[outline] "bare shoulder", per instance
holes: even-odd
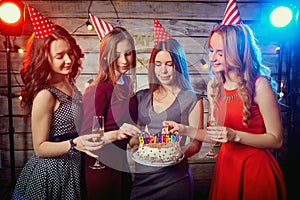
[[[276,97],[275,93],[272,88],[270,82],[267,78],[263,77],[259,77],[255,83],[255,96],[254,101],[259,104],[261,102],[266,102],[276,101]]]
[[[34,99],[33,104],[36,105],[45,105],[46,107],[50,107],[55,105],[56,99],[54,95],[49,91],[45,89],[43,89],[39,92],[38,93]]]
[[[257,79],[255,83],[255,88],[258,89],[264,88],[268,87],[271,88],[270,81],[265,77],[262,76],[258,78]]]

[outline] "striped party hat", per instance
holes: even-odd
[[[94,14],[89,13],[90,18],[95,29],[100,40],[102,40],[103,37],[112,30],[113,30],[114,26],[113,26],[110,24],[100,19],[93,15]]]
[[[236,24],[240,24],[242,22],[241,19],[239,11],[235,0],[229,0],[224,14],[223,19],[221,24],[226,25]]]

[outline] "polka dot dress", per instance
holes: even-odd
[[[49,199],[72,200],[81,199],[81,157],[81,153],[75,150],[71,156],[67,154],[57,157],[48,158],[44,157],[39,157],[34,154],[26,164],[23,169],[19,177],[11,199],[31,199],[35,200],[39,199]],[[82,113],[82,104],[80,91],[76,90],[73,96],[67,95],[61,91],[53,87],[46,86],[45,89],[49,90],[59,100],[60,104],[59,108],[52,114],[52,118],[50,130],[50,141],[62,141],[77,137],[80,128],[80,124]]]

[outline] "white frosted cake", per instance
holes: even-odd
[[[137,155],[142,158],[148,160],[152,162],[165,162],[176,161],[182,156],[181,149],[179,142],[173,142],[169,143],[156,143],[140,144],[138,149],[137,151]]]

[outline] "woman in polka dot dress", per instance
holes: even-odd
[[[74,81],[78,74],[81,64],[80,59],[84,57],[81,50],[74,39],[63,27],[49,23],[54,28],[47,30],[45,35],[40,35],[36,31],[28,42],[28,53],[21,69],[21,77],[25,85],[22,95],[21,105],[24,107],[31,119],[34,154],[25,165],[18,179],[17,183],[13,192],[12,199],[68,199],[73,200],[82,198],[81,189],[81,161],[82,151],[91,156],[95,156],[90,151],[96,150],[102,147],[102,142],[89,142],[92,137],[99,137],[99,134],[90,134],[78,137],[78,132],[80,128],[82,112],[81,94],[74,85]]]

